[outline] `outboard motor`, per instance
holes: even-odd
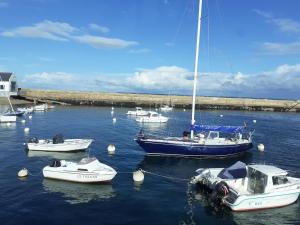
[[[62,134],[58,134],[54,136],[53,139],[53,144],[55,144],[64,143],[64,139]]]
[[[223,197],[225,197],[229,192],[229,188],[227,184],[225,183],[227,182],[222,181],[217,184],[216,184],[215,188],[212,193],[211,196],[211,198],[212,202],[218,205],[221,205]]]
[[[60,167],[61,165],[61,164],[60,160],[53,160],[53,161],[50,166],[51,167]]]
[[[38,143],[39,141],[37,137],[32,137],[34,138],[29,138],[28,143]]]

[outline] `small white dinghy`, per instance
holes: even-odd
[[[35,151],[41,151],[62,152],[70,152],[83,150],[87,149],[90,145],[92,143],[93,139],[64,139],[62,135],[60,134],[55,136],[52,140],[50,139],[40,140],[36,138],[30,138],[27,144],[26,143],[28,150]]]
[[[150,111],[149,111],[147,115],[148,116],[143,116],[136,119],[137,122],[146,123],[166,123],[168,121],[168,117],[162,116],[163,115],[156,113],[158,112]]]
[[[81,159],[78,163],[69,161],[61,160],[57,160],[53,161],[52,165],[43,168],[43,174],[45,178],[48,178],[76,182],[85,183],[89,183],[110,182],[114,178],[117,173],[113,168],[109,166],[99,162],[97,158],[93,157],[91,158],[85,158]]]

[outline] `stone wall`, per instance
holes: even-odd
[[[117,93],[88,92],[70,91],[44,90],[23,89],[19,92],[21,97],[30,100],[43,101],[47,101],[55,103],[66,103],[74,105],[80,105],[117,106],[124,106],[129,107],[142,106],[146,107],[153,106],[158,106],[171,103],[175,108],[191,108],[192,96],[186,96],[143,94]],[[196,97],[196,108],[207,109],[219,109],[242,110],[269,111],[289,111],[300,112],[300,100],[279,100],[261,99],[239,98],[209,97]]]

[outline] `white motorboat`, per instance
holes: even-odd
[[[18,111],[23,112],[26,114],[31,113],[34,111],[34,107],[26,107],[22,108],[17,108]]]
[[[46,102],[45,104],[37,105],[33,107],[34,109],[34,111],[46,111],[48,108],[48,106]]]
[[[246,166],[247,173],[245,177],[242,176],[246,173],[238,165],[236,168],[226,169],[223,168],[217,169],[202,170],[197,177],[193,179],[194,183],[201,182],[211,188],[223,192],[222,202],[232,210],[235,211],[246,211],[273,208],[285,206],[296,202],[300,193],[300,179],[288,176],[287,171],[281,169],[270,165],[264,165],[255,164]]]
[[[16,115],[8,115],[2,114],[4,115],[0,115],[0,123],[3,123],[16,122]]]
[[[149,112],[144,110],[140,107],[136,107],[136,110],[134,111],[129,111],[126,113],[127,115],[138,116],[146,116],[148,113]]]
[[[163,112],[168,112],[173,110],[173,107],[171,107],[167,105],[162,105],[164,106],[160,107],[160,110]]]
[[[49,178],[70,181],[84,183],[89,183],[110,182],[114,178],[117,173],[113,168],[100,162],[94,157],[91,158],[85,158],[81,159],[78,163],[64,160],[55,161],[49,166],[43,167],[43,174],[45,178]]]
[[[50,139],[40,140],[36,138],[31,138],[26,145],[27,145],[28,150],[35,151],[43,151],[62,152],[67,152],[78,151],[87,149],[90,145],[92,143],[93,139],[64,139],[61,135],[57,135],[52,139]]]
[[[168,121],[168,117],[162,116],[163,115],[156,113],[158,112],[150,111],[149,111],[147,115],[148,116],[144,116],[137,118],[136,119],[137,122],[146,123],[166,123]]]

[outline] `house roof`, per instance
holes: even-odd
[[[9,72],[0,72],[0,81],[9,81],[9,80],[13,73]]]

